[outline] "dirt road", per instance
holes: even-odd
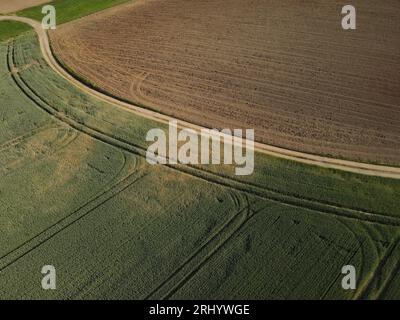
[[[340,24],[343,0],[324,1],[266,0],[201,0],[142,0],[129,3],[61,26],[49,35],[54,55],[75,74],[89,82],[99,90],[127,102],[201,126],[220,128],[255,129],[255,140],[261,143],[306,153],[361,162],[392,166],[400,165],[400,40],[399,27],[400,3],[396,0],[387,0],[383,5],[373,0],[353,0],[357,10],[358,29],[353,31],[344,31]]]
[[[397,179],[400,179],[400,168],[394,167],[377,165],[324,157],[280,148],[255,142],[255,151],[261,153],[285,159],[316,166],[367,175]],[[9,20],[25,23],[34,28],[39,38],[41,50],[45,60],[56,73],[83,91],[114,106],[124,108],[137,115],[159,121],[165,123],[175,119],[171,117],[120,101],[90,88],[73,77],[60,66],[54,57],[51,50],[47,33],[37,21],[28,18],[13,16],[0,16],[0,21]],[[203,127],[184,121],[180,121],[180,126],[200,131]]]

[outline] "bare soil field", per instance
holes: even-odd
[[[59,59],[81,76],[110,94],[166,114],[207,127],[226,128],[254,128],[259,142],[301,151],[361,161],[395,164],[400,164],[400,26],[400,2],[393,0],[383,2],[373,1],[352,1],[357,10],[357,31],[344,31],[341,27],[341,9],[346,3],[342,1],[244,0],[167,0],[163,1],[141,1],[104,12],[61,26],[51,34],[52,46]]]
[[[27,8],[42,4],[51,2],[51,0],[0,0],[0,14],[10,13],[18,11]]]

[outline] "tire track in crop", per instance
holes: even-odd
[[[134,173],[129,174],[129,175],[112,186],[84,204],[76,210],[63,218],[56,223],[22,244],[16,248],[1,257],[0,258],[0,262],[2,262],[17,251],[24,251],[23,247],[24,248],[30,245],[31,242],[39,237],[41,237],[52,228],[54,228],[68,219],[78,214],[88,206],[93,204],[93,202],[97,202],[104,196],[115,188],[129,179],[141,168],[141,164],[135,159],[134,168],[133,166]],[[8,69],[15,82],[17,77],[17,73],[10,70],[13,70],[12,65],[10,58],[13,62],[13,46],[9,45],[7,54],[8,58]],[[115,177],[119,175],[125,167],[126,161],[126,157],[123,153],[124,159],[123,165],[115,176]],[[85,214],[81,215],[74,221],[66,226],[72,225],[74,222],[79,220],[91,212],[92,210]],[[105,201],[100,204],[102,204],[106,202],[114,197],[124,190],[114,193]],[[52,237],[63,230],[60,230],[43,241],[38,245],[36,247],[40,245]],[[15,261],[32,251],[34,249],[31,249],[20,255]],[[20,88],[25,94],[31,100],[37,105],[36,101],[32,100],[32,97],[30,96],[20,87]],[[4,267],[0,267],[0,272],[5,268],[13,263],[12,261]],[[126,187],[127,188],[138,180],[146,174],[141,174],[141,177],[133,182]],[[17,85],[19,87],[18,83],[16,82]],[[66,122],[61,122],[64,124]],[[75,134],[75,139],[77,136]]]
[[[362,227],[365,231],[367,235],[366,239],[364,241],[366,244],[368,240],[370,246],[369,250],[364,246],[361,248],[363,257],[367,255],[371,255],[372,250],[375,257],[375,261],[381,261],[382,252],[379,246],[383,246],[383,253],[385,254],[390,247],[391,244],[394,239],[388,241],[384,241],[383,239],[376,238],[377,234],[367,226],[363,225]],[[369,282],[368,272],[364,275],[364,279],[357,279],[357,283],[359,283],[358,287],[352,298],[354,300],[358,298],[355,298],[361,294],[359,293],[365,289]],[[363,272],[363,264],[360,269],[357,269],[357,272],[360,276]],[[369,271],[369,273],[374,272],[376,266],[371,266]]]
[[[226,233],[229,239],[230,235],[235,233],[238,228],[246,221],[250,211],[250,207],[246,206],[235,214],[229,219],[213,234],[198,248],[177,268],[163,281],[155,288],[148,294],[144,298],[144,300],[151,300],[160,298],[156,295],[162,293],[162,290],[170,283],[174,284],[177,277],[179,277],[182,272],[183,279],[185,279],[187,275],[185,275],[185,268],[191,264],[195,259],[203,253],[207,256],[208,248],[213,247],[215,242],[217,243],[223,239]],[[231,230],[229,229],[234,228]]]
[[[56,129],[59,127],[50,124],[46,124],[37,128],[35,128],[24,134],[7,141],[0,145],[0,153],[13,146],[14,146],[27,139],[34,136],[39,133],[48,129]]]
[[[27,255],[49,240],[84,218],[109,201],[126,190],[146,176],[148,174],[146,171],[138,172],[135,171],[110,188],[94,198],[76,210],[55,223],[8,253],[0,257],[0,272],[4,271],[7,268],[23,257]]]
[[[379,290],[379,291],[376,298],[378,300],[382,299],[382,296],[386,293],[389,288],[389,287],[396,275],[398,275],[400,272],[400,260],[398,260],[394,267],[386,278],[385,282]]]
[[[133,175],[143,169],[142,162],[135,158],[132,168],[129,169],[129,173],[124,177],[116,181],[112,181],[119,177],[126,166],[127,162],[126,156],[122,151],[121,153],[123,156],[123,163],[118,171],[110,181],[111,186],[105,188],[92,198],[81,205],[75,210],[71,213],[65,216],[57,222],[49,227],[41,231],[41,232],[12,250],[0,257],[0,263],[9,256],[13,254],[18,250],[19,251],[23,250],[24,247],[28,247],[32,241],[46,232],[55,227],[59,224],[83,211],[85,208],[98,202],[109,193],[113,193],[113,189],[117,188],[120,184],[124,183],[130,179]],[[118,195],[121,192],[117,192],[111,195],[107,201]],[[1,273],[1,267],[0,270]]]
[[[330,284],[322,295],[320,300],[324,300],[329,293],[332,288],[339,280],[342,275],[343,277],[343,274],[339,272],[337,276],[335,278]],[[353,253],[350,257],[348,261],[348,262],[352,261],[352,260],[361,249],[361,253],[363,256],[363,249],[364,241],[360,242],[359,240],[359,246],[355,249]],[[363,266],[363,263],[362,264]]]
[[[250,207],[250,205],[249,200],[247,194],[239,193],[239,194],[234,190],[230,189],[229,191],[228,189],[228,193],[233,202],[236,209],[239,210],[244,207],[244,203],[245,201],[245,206]]]
[[[357,251],[360,251],[361,258],[361,263],[359,268],[357,271],[358,275],[362,275],[364,271],[364,265],[366,253],[365,252],[369,249],[373,249],[376,255],[376,258],[379,258],[379,253],[377,247],[376,242],[371,235],[367,227],[363,226],[362,225],[362,229],[366,232],[364,239],[361,239],[356,232],[352,228],[348,226],[346,222],[336,219],[339,223],[343,225],[345,229],[352,233],[354,237],[357,241],[359,245]],[[351,264],[351,261],[357,253],[356,251],[353,256],[348,260],[347,264]],[[337,282],[340,277],[344,275],[340,272],[335,280]],[[329,289],[325,292],[324,299],[334,283],[332,283]],[[361,279],[357,279],[358,283]]]
[[[225,176],[220,176],[216,174],[197,169],[191,166],[179,167],[179,170],[186,174],[194,176],[209,182],[232,188],[245,193],[268,200],[291,206],[307,209],[323,214],[332,215],[341,218],[345,218],[367,222],[393,226],[400,226],[400,219],[394,216],[386,215],[376,212],[342,206],[333,203],[318,201],[313,199],[282,192],[274,189],[257,186],[250,183],[241,182]]]
[[[166,165],[166,167],[203,180],[207,182],[224,186],[249,194],[269,200],[288,205],[307,209],[321,213],[341,217],[385,225],[400,226],[400,218],[392,216],[388,216],[375,212],[371,212],[354,208],[350,208],[334,204],[304,198],[274,190],[253,185],[249,183],[237,181],[231,178],[202,170],[189,165]],[[78,122],[47,104],[26,82],[18,73],[11,73],[15,83],[28,98],[36,105],[43,110],[60,121],[64,122],[73,128],[86,134],[102,142],[146,158],[146,150],[124,139],[111,135],[106,134],[81,122]],[[13,56],[13,44],[9,44],[10,48],[8,56],[8,61],[10,72],[14,63]]]
[[[354,299],[360,300],[371,299],[371,296],[375,296],[375,290],[377,290],[377,298],[384,293],[395,273],[395,272],[400,266],[399,262],[396,263],[394,267],[389,273],[389,275],[381,286],[379,288],[379,282],[380,278],[383,274],[383,271],[387,263],[391,259],[395,259],[395,254],[400,248],[400,238],[396,238],[391,244],[380,261],[375,269],[371,274],[364,287],[355,295]]]
[[[161,298],[161,300],[168,300],[177,292],[191,279],[195,276],[197,272],[201,270],[216,253],[236,236],[243,228],[246,225],[256,216],[266,208],[262,208],[255,211],[250,208],[252,207],[247,207],[243,210],[246,210],[246,213],[243,218],[244,218],[236,228],[232,230],[230,234],[213,248],[205,255],[203,260],[199,263],[188,273],[178,282],[165,294]],[[280,218],[279,215],[271,224],[275,224]]]
[[[352,260],[359,251],[361,255],[361,262],[357,269],[357,282],[362,284],[357,285],[357,291],[353,294],[353,300],[363,289],[360,290],[360,288],[364,288],[369,282],[368,278],[365,280],[360,277],[363,275],[366,252],[370,255],[373,249],[375,257],[379,260],[379,251],[377,246],[377,242],[381,242],[375,238],[370,232],[368,227],[364,225],[361,226],[365,233],[363,240],[359,236],[353,229],[347,225],[345,221],[341,221],[340,219],[334,219],[339,223],[353,235],[354,239],[356,239],[358,243],[358,246],[354,253],[346,263],[351,265]],[[340,277],[343,277],[343,275],[340,271],[338,274],[321,297],[321,299],[325,299],[332,287],[339,281]],[[360,282],[364,280],[362,283]]]
[[[73,298],[80,300],[85,298],[92,290],[96,292],[96,288],[100,287],[106,280],[101,278],[99,282],[89,289],[90,285],[86,285],[84,288],[80,289],[80,292]],[[176,194],[168,203],[167,205],[163,207],[163,212],[169,212],[170,208],[172,208],[181,198],[181,194]],[[231,198],[233,206],[237,205],[232,198],[231,192],[232,193],[235,191],[230,191],[226,192],[223,189],[222,193],[223,192],[227,198]],[[113,275],[113,267],[111,266],[103,270],[102,277],[106,274]],[[142,230],[143,230],[147,227],[143,225],[140,229],[136,230],[136,234],[140,234]],[[241,208],[235,207],[238,211],[243,211],[245,208],[242,206]],[[131,238],[128,242],[136,243],[136,239]],[[152,218],[149,223],[151,224],[153,220]],[[228,220],[233,218],[231,216]],[[207,242],[210,241],[206,239]],[[237,215],[238,213],[233,214]],[[239,196],[236,197],[239,198]],[[146,298],[141,298],[144,299]]]
[[[62,137],[58,137],[49,143],[54,143],[54,146],[48,147],[44,145],[41,145],[42,148],[33,148],[27,144],[29,147],[24,149],[25,153],[23,156],[15,158],[4,163],[2,163],[2,167],[0,169],[0,175],[4,177],[13,172],[17,169],[21,169],[30,164],[32,160],[39,161],[52,156],[63,150],[72,144],[78,137],[78,132],[74,131],[69,131],[70,129],[59,127],[49,128],[46,130],[57,130],[58,134],[62,133],[64,135]],[[23,140],[19,142],[21,144],[25,142]],[[31,136],[34,137],[35,135]]]
[[[213,251],[208,255],[206,256],[204,260],[189,273],[179,282],[166,294],[160,299],[164,300],[168,300],[186,284],[190,279],[194,277],[197,272],[204,266],[205,266],[215,253],[233,239],[236,234],[249,222],[256,216],[266,208],[257,209],[257,211],[253,211],[249,207],[249,214],[246,218],[232,233],[224,242],[215,247]],[[352,230],[346,226],[346,227],[355,237],[359,244],[359,246],[353,251],[349,261],[351,261],[364,245],[364,241],[359,241],[355,234]],[[340,273],[324,293],[322,299],[325,297],[341,275]],[[274,224],[280,219],[279,215],[272,224]],[[339,219],[338,222],[342,223]]]

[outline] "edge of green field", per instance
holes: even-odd
[[[94,1],[88,0],[56,0],[46,3],[55,6],[57,14],[57,23],[58,25],[69,22],[112,7],[118,5],[128,2],[132,0],[98,0]],[[32,28],[25,24],[13,21],[0,21],[0,42],[7,41],[28,31]],[[31,7],[17,12],[16,15],[33,19],[39,21],[43,18],[42,9],[45,4],[42,4],[37,6]],[[1,13],[0,16],[4,16]]]
[[[31,27],[25,24],[13,21],[0,21],[0,42],[6,41],[19,35],[31,29]]]
[[[97,1],[89,0],[56,0],[54,1],[50,1],[47,3],[52,5],[56,8],[57,16],[57,24],[61,24],[75,20],[83,17],[109,8],[117,5],[129,2],[131,0],[95,0]],[[41,11],[44,4],[37,6],[25,9],[16,13],[18,14],[16,15],[29,18],[40,21],[44,16]]]
[[[241,183],[242,188],[244,183],[247,187],[266,190],[271,194],[282,193],[287,197],[299,199],[306,201],[319,201],[327,205],[342,206],[355,210],[360,210],[395,217],[400,217],[400,213],[398,209],[400,202],[400,180],[368,176],[308,165],[256,153],[255,162],[255,170],[252,176],[235,176],[234,167],[229,165],[219,166],[196,166],[204,173],[203,178],[207,180],[210,176],[230,179],[232,184]],[[94,98],[86,95],[69,83],[55,75],[43,60],[36,38],[27,35],[25,52],[31,56],[27,59],[39,62],[42,68],[31,68],[22,74],[23,79],[34,85],[38,78],[46,79],[46,83],[52,83],[50,91],[44,92],[44,88],[51,86],[49,85],[34,86],[34,90],[43,97],[60,90],[59,96],[67,95],[66,99],[69,103],[57,103],[57,111],[64,113],[82,124],[89,125],[93,128],[122,141],[128,142],[144,150],[150,146],[145,137],[149,129],[155,128],[168,129],[166,125],[136,115],[124,109],[113,107]],[[55,104],[49,100],[49,104]]]

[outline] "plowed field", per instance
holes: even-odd
[[[142,1],[101,13],[58,28],[51,36],[54,53],[78,75],[113,95],[163,113],[208,127],[227,128],[255,128],[257,141],[296,150],[369,162],[396,164],[400,162],[400,10],[399,1],[352,1],[357,10],[357,31],[344,31],[341,26],[341,9],[346,3],[341,1],[247,0],[168,0],[164,1]]]

